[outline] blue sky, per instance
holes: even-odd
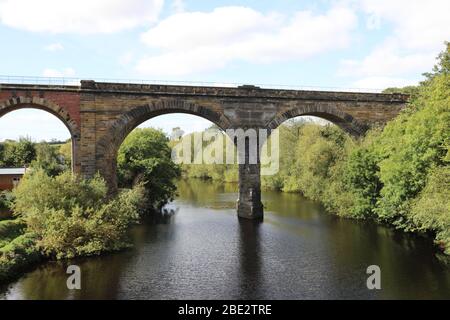
[[[0,75],[73,77],[81,79],[108,78],[263,84],[322,87],[382,89],[388,87],[414,84],[421,80],[421,74],[431,69],[436,55],[443,49],[443,42],[450,39],[450,24],[448,20],[450,0],[384,0],[256,1],[121,0],[0,0],[0,40],[6,50],[0,50]],[[13,112],[0,118],[0,140],[28,135],[36,140],[69,138],[67,130],[57,119],[41,111],[22,110]],[[210,124],[205,120],[184,115],[170,115],[156,118],[145,124],[163,128],[167,133],[173,126],[179,126],[187,132],[202,129]]]

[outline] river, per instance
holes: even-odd
[[[82,290],[68,290],[66,286],[66,262],[50,262],[43,264],[0,291],[0,299],[420,299],[450,299],[450,266],[446,266],[437,256],[431,240],[395,231],[373,223],[342,219],[326,213],[321,205],[295,194],[264,192],[265,218],[263,223],[239,220],[235,214],[236,186],[195,180],[178,182],[179,197],[167,206],[165,212],[153,222],[132,228],[133,249],[100,257],[80,259],[69,262],[81,266]],[[381,270],[381,290],[369,290],[366,285],[368,265],[378,265]]]

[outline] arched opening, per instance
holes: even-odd
[[[62,132],[68,133],[67,137],[71,143],[70,151],[71,167],[72,173],[80,174],[80,162],[78,148],[80,140],[80,129],[77,123],[66,110],[53,102],[40,98],[28,98],[20,96],[21,97],[14,98],[4,101],[0,101],[0,119],[3,119],[4,125],[1,126],[3,132],[15,132],[25,130],[31,129],[30,138],[36,136],[35,140],[40,141],[40,140],[63,139],[64,135]],[[52,138],[52,130],[55,132],[56,136]],[[29,123],[24,125],[25,119],[28,119]],[[21,135],[26,136],[26,132]]]
[[[350,127],[343,127],[341,122],[336,123],[333,117],[322,117],[307,115],[302,115],[289,118],[280,123],[272,132],[269,140],[262,146],[261,159],[261,181],[263,190],[273,190],[291,193],[300,193],[313,200],[321,200],[326,186],[324,185],[335,172],[335,167],[344,156],[348,146],[355,143],[353,131],[346,130]],[[263,204],[270,210],[272,205],[280,205],[263,200]]]
[[[104,149],[111,154],[113,166],[112,180],[118,188],[130,188],[140,182],[144,182],[147,194],[146,201],[150,204],[150,208],[159,210],[162,206],[171,200],[177,188],[181,197],[194,191],[196,198],[201,202],[202,192],[189,183],[190,179],[212,181],[223,175],[227,175],[224,153],[226,135],[217,123],[198,115],[193,115],[186,112],[177,112],[172,110],[163,114],[150,113],[133,118],[128,122],[122,122],[119,130],[119,126],[115,127],[116,132],[120,132],[121,140],[110,140],[109,143],[114,143],[110,149]],[[207,149],[214,143],[221,144],[221,152]],[[211,151],[213,155],[213,162],[205,157]],[[213,190],[204,190],[203,195]]]
[[[266,125],[270,129],[274,129],[287,120],[302,116],[308,116],[323,119],[336,125],[351,135],[357,137],[362,135],[366,132],[368,128],[365,124],[361,123],[348,114],[335,108],[334,106],[324,103],[322,104],[307,105],[307,104],[296,106],[279,114]]]
[[[16,165],[14,164],[29,166],[31,161],[36,159],[37,153],[41,152],[46,153],[45,149],[50,152],[55,152],[53,156],[57,155],[60,159],[53,159],[61,162],[60,165],[65,165],[66,169],[71,170],[72,166],[72,135],[69,129],[60,119],[50,112],[35,108],[18,108],[0,116],[0,126],[2,129],[0,132],[0,143],[4,148],[0,150],[3,162],[0,165],[0,167],[10,167]],[[14,145],[21,141],[28,142],[34,149],[33,155],[27,156],[26,159],[14,159],[14,154],[5,154],[11,151],[7,148],[14,149]],[[17,151],[15,156],[20,157]]]
[[[137,127],[146,121],[156,117],[174,113],[197,116],[209,121],[220,129],[224,130],[230,126],[229,120],[224,116],[209,109],[190,103],[184,101],[172,100],[167,101],[162,100],[157,102],[137,107],[124,114],[110,124],[106,134],[97,142],[96,157],[96,165],[107,182],[110,187],[111,191],[115,191],[117,187],[117,179],[116,175],[117,169],[117,156],[120,146],[128,135]]]
[[[48,175],[55,176],[63,172],[72,170],[72,134],[65,124],[57,117],[53,114],[41,109],[33,108],[16,108],[0,115],[0,195],[4,201],[0,201],[0,215],[7,217],[10,213],[6,200],[12,197],[10,193],[20,182],[24,174],[30,170],[43,169]]]

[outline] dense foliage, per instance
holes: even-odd
[[[29,138],[20,138],[19,141],[8,140],[0,144],[0,167],[31,167],[37,169],[44,169],[50,176],[55,176],[71,168],[71,142],[69,141],[63,144],[57,143],[58,144],[44,142],[36,143],[32,142]]]
[[[13,195],[10,191],[6,191],[6,190],[4,191],[0,191],[0,211],[3,210],[9,210],[11,207],[13,203],[14,199]]]
[[[226,155],[227,151],[226,144],[227,140],[231,143],[227,135],[216,126],[212,125],[203,132],[192,133],[182,137],[191,144],[191,163],[187,163],[183,162],[181,166],[183,176],[187,178],[212,179],[227,182],[238,182],[238,166],[235,164],[226,164]],[[220,160],[224,163],[219,165],[205,162],[204,156],[211,156],[211,161],[214,161],[214,148],[208,149],[215,141],[215,135],[220,135],[222,142],[222,156]],[[173,148],[178,143],[181,147],[182,141],[172,141],[171,144]],[[235,157],[236,157],[237,152],[235,147],[232,152]],[[201,139],[201,143],[194,143],[195,139]],[[202,161],[196,161],[197,158],[202,159]]]
[[[19,275],[32,265],[42,260],[42,256],[35,244],[35,240],[32,234],[28,233],[24,233],[11,240],[7,244],[0,248],[0,283],[10,280]],[[15,228],[15,226],[11,226],[11,228]],[[1,220],[0,224],[2,224]]]
[[[36,157],[36,153],[35,144],[28,138],[22,138],[18,141],[7,141],[0,144],[0,167],[20,167],[29,166]]]
[[[172,199],[176,192],[175,179],[180,176],[180,167],[171,161],[171,150],[168,144],[169,140],[162,131],[150,128],[138,128],[129,134],[119,149],[118,160],[118,167],[119,187],[125,188],[129,188],[141,182],[145,188],[146,203],[152,208],[158,210],[165,204]]]

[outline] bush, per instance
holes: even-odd
[[[418,231],[432,231],[436,233],[436,243],[444,250],[446,254],[450,254],[450,170],[450,166],[434,168],[431,172],[426,185],[419,195],[412,203],[411,217]]]
[[[47,256],[59,259],[85,255],[96,255],[104,251],[118,250],[127,246],[126,235],[129,225],[137,221],[139,205],[142,201],[143,191],[141,184],[132,190],[122,191],[117,198],[109,200],[107,196],[107,188],[103,179],[98,176],[90,180],[77,179],[69,173],[64,173],[56,177],[50,177],[42,170],[37,170],[25,175],[18,187],[14,191],[16,201],[14,207],[15,214],[21,216],[27,224],[27,231],[36,237],[37,247]]]
[[[375,210],[380,219],[392,224],[398,228],[409,230],[415,228],[409,216],[411,209],[411,202],[421,191],[425,186],[431,169],[445,164],[444,158],[446,150],[446,146],[450,140],[450,114],[449,110],[450,100],[450,75],[442,75],[433,78],[426,86],[422,87],[419,97],[411,103],[410,111],[397,117],[386,126],[374,146],[374,151],[380,160],[378,164],[380,169],[379,178],[383,186],[380,192],[380,197]]]
[[[53,146],[45,142],[43,142],[36,145],[36,159],[32,161],[31,166],[34,169],[43,169],[48,175],[52,176],[56,176],[63,172],[68,170],[71,167],[66,165],[66,161],[62,155],[58,153],[59,149],[57,149]],[[69,159],[70,162],[70,156]]]
[[[17,237],[23,234],[26,228],[26,224],[20,219],[16,219],[14,220],[8,220],[0,221],[0,248],[6,245],[11,241]]]
[[[11,209],[14,201],[14,197],[11,191],[1,191],[0,194],[0,210],[2,210]]]
[[[35,145],[30,138],[20,138],[20,141],[8,141],[1,144],[0,151],[0,167],[22,167],[27,166],[34,160],[36,156],[36,152]]]

